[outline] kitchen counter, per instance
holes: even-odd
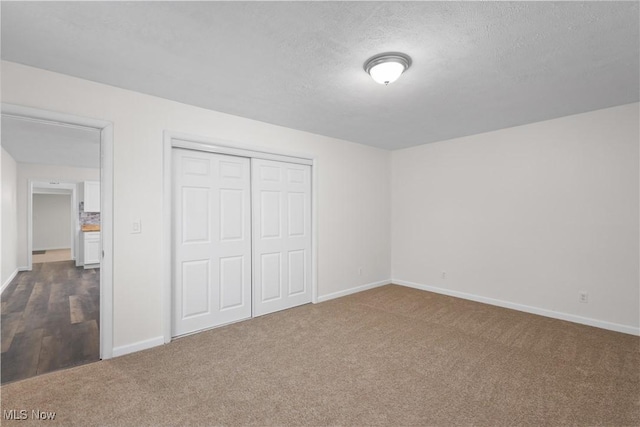
[[[100,231],[100,225],[98,224],[86,224],[81,226],[81,231],[84,232],[93,232]]]

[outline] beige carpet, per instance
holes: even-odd
[[[55,422],[30,422],[39,425],[176,425],[472,425],[600,425],[623,426],[640,425],[640,338],[392,285],[320,304],[304,306],[187,337],[158,348],[106,361],[45,375],[2,387],[2,409],[56,411]]]
[[[59,249],[55,250],[46,250],[45,253],[40,254],[32,253],[32,263],[38,263],[55,262],[71,260],[71,249]]]

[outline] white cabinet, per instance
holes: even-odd
[[[84,212],[100,212],[100,182],[96,181],[84,181]]]
[[[91,268],[100,263],[101,253],[100,232],[84,232],[84,264],[85,268]]]

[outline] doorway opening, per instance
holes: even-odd
[[[69,182],[60,182],[56,180],[48,180],[44,182],[29,182],[29,200],[27,218],[28,253],[32,254],[28,261],[28,270],[32,269],[32,263],[40,263],[76,260],[78,241],[79,218],[77,202],[77,183]]]
[[[2,103],[2,148],[3,162],[14,163],[15,202],[6,204],[3,197],[3,237],[5,233],[5,214],[15,218],[17,233],[15,244],[2,244],[2,256],[9,255],[16,260],[14,274],[8,274],[3,263],[2,282],[2,384],[52,371],[112,357],[112,125],[108,122]]]

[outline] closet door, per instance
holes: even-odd
[[[258,316],[311,302],[312,295],[311,286],[311,187],[310,166],[273,161],[252,159],[253,263],[253,315]]]
[[[250,160],[246,158],[179,149],[173,149],[173,231],[174,251],[173,304],[172,335],[177,336],[251,317],[251,229],[250,196]]]

